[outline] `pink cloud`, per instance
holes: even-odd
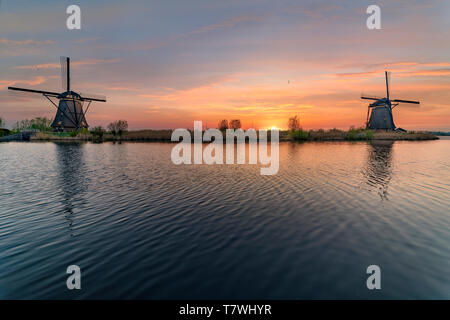
[[[74,61],[70,64],[73,66],[93,65],[103,63],[116,63],[122,60],[118,59],[88,59],[86,60],[78,61]],[[49,63],[45,64],[41,64],[31,65],[19,66],[13,68],[15,69],[45,69],[60,68],[60,64],[58,63]]]
[[[9,86],[13,86],[19,84],[26,84],[32,86],[38,85],[43,83],[47,81],[47,78],[40,76],[36,77],[35,77],[31,80],[0,80],[0,90],[6,89]]]
[[[52,40],[38,41],[30,39],[22,40],[13,40],[5,38],[0,38],[0,44],[11,45],[17,46],[36,45],[36,46],[49,45],[56,43]]]

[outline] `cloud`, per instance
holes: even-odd
[[[39,46],[50,45],[55,44],[55,41],[50,40],[40,41],[30,39],[22,40],[13,40],[6,38],[0,38],[0,44],[18,46],[23,46],[32,45]]]
[[[0,80],[0,90],[6,89],[9,86],[14,86],[18,84],[26,84],[32,86],[38,85],[43,83],[47,81],[47,78],[41,76],[37,76],[30,80]]]
[[[116,63],[122,60],[119,59],[88,59],[86,60],[70,62],[72,66],[93,65],[103,63]],[[47,69],[60,68],[60,64],[58,63],[49,63],[45,64],[39,64],[33,65],[17,66],[13,68],[15,69]]]
[[[371,70],[367,71],[335,73],[328,76],[340,78],[347,78],[358,77],[367,78],[375,75],[376,76],[383,75],[385,71],[390,71],[395,72],[396,77],[428,76],[446,76],[450,75],[450,68],[442,68],[438,69],[429,67],[443,67],[450,66],[450,62],[430,62],[426,63],[416,62],[393,62],[395,63],[390,63],[371,65],[372,68],[378,68]]]
[[[427,70],[425,69],[408,72],[398,76],[449,76],[450,74],[450,68],[446,68],[448,69],[441,69]]]
[[[215,24],[211,24],[192,31],[188,34],[196,34],[208,32],[226,28],[230,28],[242,23],[249,22],[256,22],[260,21],[265,17],[261,16],[237,16],[239,17],[234,17]]]
[[[81,44],[87,43],[90,42],[95,42],[99,40],[101,38],[99,37],[92,37],[90,38],[83,38],[75,40],[74,43]]]

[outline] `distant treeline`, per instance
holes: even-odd
[[[438,136],[450,136],[450,132],[446,132],[439,131],[435,132],[432,132],[430,133]]]
[[[39,130],[41,133],[35,136],[35,140],[51,140],[72,139],[102,141],[113,141],[117,140],[130,141],[171,141],[172,130],[148,130],[128,131],[128,124],[126,120],[118,120],[110,123],[105,129],[101,126],[92,127],[88,129],[84,128],[70,132],[66,132],[58,133],[52,132],[51,120],[44,117],[38,117],[30,120],[26,119],[15,123],[12,132],[6,129],[0,130],[0,136],[12,133],[17,133],[29,129]],[[328,130],[321,129],[315,130],[304,130],[300,124],[300,119],[297,115],[288,119],[287,124],[288,130],[280,130],[279,137],[281,141],[312,141],[347,140],[420,140],[437,139],[436,135],[446,136],[450,136],[450,132],[415,132],[411,131],[407,133],[379,131],[368,130],[361,127],[359,128],[351,127],[347,130],[332,129]],[[240,119],[234,119],[229,121],[224,119],[218,122],[218,129],[224,131],[227,129],[240,129],[242,126]],[[0,118],[0,129],[5,124],[2,118]]]

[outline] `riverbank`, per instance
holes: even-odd
[[[375,131],[359,129],[353,129],[346,131],[335,129],[328,130],[318,129],[320,130],[300,131],[279,131],[279,141],[346,141],[381,140],[388,140],[392,141],[399,140],[408,140],[412,141],[423,140],[434,140],[439,139],[436,135],[426,132],[404,132],[382,131]],[[98,142],[109,141],[140,141],[171,142],[172,130],[137,130],[126,132],[121,136],[108,133],[99,136],[92,133],[66,134],[47,132],[36,132],[26,135],[26,139],[23,139],[24,135],[18,134],[0,138],[0,141],[94,141]],[[269,140],[270,138],[270,130],[269,132]]]
[[[413,141],[422,140],[436,140],[440,137],[428,132],[418,132],[412,131],[408,132],[396,131],[390,131],[380,130],[376,131],[361,129],[351,129],[347,131],[335,129],[328,130],[318,129],[320,130],[301,131],[289,132],[285,131],[283,137],[280,131],[280,140],[289,141],[342,141],[346,140],[350,141],[373,140],[385,140],[389,141],[404,140],[409,140]]]

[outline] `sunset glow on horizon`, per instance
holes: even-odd
[[[107,1],[94,4],[87,1],[79,1],[83,16],[83,27],[78,32],[65,29],[65,4],[48,1],[31,5],[24,1],[4,1],[0,7],[0,113],[10,128],[15,121],[41,116],[54,117],[54,108],[42,97],[35,98],[11,96],[6,90],[9,85],[50,91],[61,90],[59,56],[64,55],[73,58],[72,81],[74,91],[107,95],[107,103],[93,103],[87,115],[89,126],[106,125],[113,120],[126,119],[132,129],[192,128],[194,120],[201,120],[209,128],[216,127],[221,119],[240,119],[244,128],[287,128],[288,117],[298,115],[303,129],[360,127],[365,124],[368,102],[360,99],[362,93],[385,97],[384,70],[391,71],[391,96],[395,98],[421,101],[420,105],[401,104],[393,110],[396,125],[409,130],[450,130],[450,3],[443,1],[431,1],[426,4],[419,1],[379,1],[382,12],[382,30],[368,30],[365,23],[368,1],[344,1],[340,4],[329,5],[324,1],[256,1],[225,2],[221,4],[204,1],[192,1],[167,4],[160,2],[154,3]]]

